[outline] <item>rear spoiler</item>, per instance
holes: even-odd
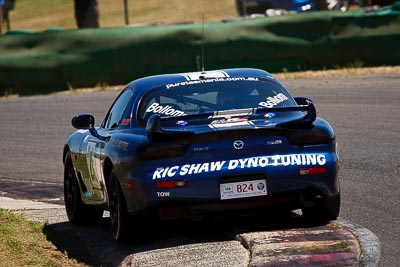
[[[160,141],[166,140],[170,140],[173,138],[177,138],[187,136],[194,135],[194,132],[181,130],[167,130],[162,128],[161,125],[161,116],[158,114],[153,114],[148,120],[146,126],[146,131],[148,135],[148,138],[153,141],[157,140]]]
[[[295,100],[298,105],[299,106],[275,108],[255,108],[236,110],[232,112],[232,110],[220,111],[209,113],[181,116],[188,120],[207,120],[216,116],[233,116],[236,114],[245,114],[257,116],[261,113],[276,112],[288,112],[299,111],[304,113],[303,117],[276,124],[276,127],[283,128],[291,128],[310,127],[316,119],[316,109],[311,99],[304,97],[296,97]],[[169,140],[182,137],[194,135],[195,133],[184,128],[174,129],[164,129],[161,125],[161,121],[166,121],[175,120],[176,122],[177,117],[169,117],[163,118],[158,114],[153,114],[148,120],[146,126],[146,131],[150,140],[155,141]]]
[[[306,126],[306,125],[310,125],[315,121],[317,116],[316,113],[316,109],[314,105],[312,100],[310,98],[302,97],[295,97],[294,99],[299,106],[296,107],[280,108],[277,109],[284,109],[288,111],[290,111],[290,109],[294,108],[293,112],[294,111],[301,111],[305,112],[305,113],[304,117],[298,119],[285,122],[275,125],[278,127],[288,128]]]

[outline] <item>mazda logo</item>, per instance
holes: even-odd
[[[244,142],[240,140],[237,140],[233,142],[233,147],[238,150],[243,148],[244,146]]]

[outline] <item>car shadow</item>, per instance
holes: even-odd
[[[298,213],[291,213],[281,214],[280,213],[267,213],[262,216],[238,216],[234,217],[206,218],[199,220],[185,220],[163,221],[148,224],[142,229],[137,229],[137,233],[142,233],[139,240],[138,235],[132,235],[132,242],[125,244],[121,244],[113,240],[110,230],[110,225],[109,218],[105,217],[98,223],[94,225],[74,225],[68,222],[64,222],[46,225],[43,231],[47,237],[60,251],[65,252],[68,256],[88,265],[93,266],[119,266],[128,257],[134,254],[196,244],[230,241],[234,240],[238,241],[237,235],[245,233],[254,232],[316,227],[321,226],[307,224]]]

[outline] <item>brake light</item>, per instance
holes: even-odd
[[[161,188],[179,188],[186,187],[188,183],[187,184],[187,180],[173,180],[169,181],[158,181],[155,183],[156,187]]]
[[[132,183],[125,183],[125,188],[128,189],[132,189],[134,186],[134,184]]]
[[[309,176],[321,174],[326,172],[327,170],[327,168],[325,167],[314,167],[312,168],[302,168],[298,170],[298,175],[301,176]]]

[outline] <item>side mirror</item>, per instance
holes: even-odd
[[[95,117],[89,114],[80,114],[73,117],[71,122],[73,127],[77,129],[89,129],[93,128],[95,124]]]

